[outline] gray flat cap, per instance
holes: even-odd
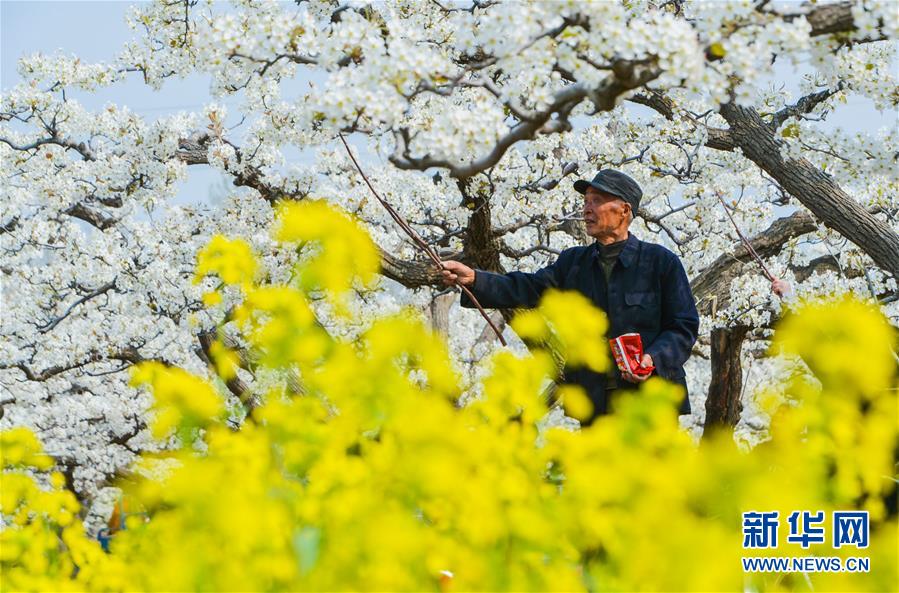
[[[617,196],[630,204],[635,216],[642,196],[642,191],[638,183],[627,175],[619,171],[610,169],[603,169],[596,174],[592,181],[582,179],[574,182],[574,189],[584,195],[589,187]]]

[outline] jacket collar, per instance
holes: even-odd
[[[632,263],[636,262],[639,250],[639,246],[640,242],[634,234],[629,232],[627,241],[619,256],[619,260],[625,268],[629,267]]]
[[[618,261],[620,261],[623,267],[627,268],[628,267],[637,260],[640,242],[633,233],[628,232],[628,237],[618,257]],[[594,251],[594,258],[598,260],[600,252],[599,246],[599,242],[595,241],[593,245]]]

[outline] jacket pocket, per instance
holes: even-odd
[[[624,294],[624,298],[625,306],[622,311],[627,324],[634,330],[642,332],[651,331],[659,331],[661,314],[659,294],[652,292],[629,292]]]

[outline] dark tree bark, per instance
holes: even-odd
[[[888,224],[878,219],[844,191],[835,180],[804,158],[787,160],[780,156],[780,149],[783,143],[775,131],[787,118],[808,112],[820,103],[840,91],[839,87],[802,97],[797,103],[774,114],[770,123],[765,121],[755,109],[741,107],[731,103],[721,105],[719,111],[729,124],[729,129],[707,128],[706,147],[729,152],[739,147],[743,154],[771,176],[777,184],[792,195],[828,227],[840,233],[868,254],[880,268],[899,279],[899,237]],[[815,8],[811,10],[820,26],[819,34],[853,30],[853,25],[849,2]],[[674,104],[668,97],[656,91],[631,97],[629,101],[649,107],[671,121],[678,113]]]
[[[711,381],[706,402],[706,414],[704,435],[710,434],[715,427],[734,426],[738,423],[742,409],[741,395],[742,391],[742,370],[740,358],[743,343],[749,328],[748,326],[738,326],[731,328],[717,328],[711,332]]]
[[[875,217],[849,195],[828,175],[804,158],[785,160],[780,153],[782,143],[773,128],[764,122],[758,112],[751,108],[742,107],[729,103],[721,105],[720,112],[730,125],[731,136],[744,155],[773,177],[781,186],[798,200],[828,227],[835,230],[866,252],[882,269],[899,279],[899,235],[884,222]]]
[[[469,185],[467,181],[460,180],[457,184],[463,199],[463,204],[472,211],[468,221],[465,238],[463,258],[467,264],[480,269],[497,272],[504,272],[501,266],[499,244],[494,234],[492,222],[490,196],[479,193],[475,194],[469,191]]]
[[[215,365],[212,354],[212,346],[216,339],[216,329],[204,331],[197,336],[201,349],[199,353],[204,361],[211,369],[215,369]],[[252,411],[252,405],[249,403],[252,398],[250,394],[248,386],[236,375],[225,382],[230,392],[238,398],[245,405],[248,413]]]
[[[811,27],[810,36],[830,35],[830,34],[853,31],[856,29],[852,12],[852,2],[840,2],[842,3],[831,4],[814,7],[803,15],[806,19]]]
[[[441,276],[433,263],[429,260],[402,260],[381,249],[380,253],[381,259],[381,274],[401,284],[407,288],[416,288],[440,284]]]

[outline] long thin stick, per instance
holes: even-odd
[[[413,241],[416,246],[427,255],[442,273],[444,269],[442,261],[429,245],[418,235],[398,212],[385,200],[379,195],[360,166],[342,134],[338,134],[352,162],[373,194],[394,220]],[[496,335],[503,347],[507,345],[501,332],[493,322],[472,292],[457,281],[456,283],[466,295],[470,298]]]
[[[768,280],[773,282],[775,278],[767,268],[762,260],[748,240],[745,237],[740,230],[725,203],[720,193],[716,193],[717,196],[723,207],[726,214],[734,227],[739,238],[748,252],[755,260],[762,269],[764,274]]]

